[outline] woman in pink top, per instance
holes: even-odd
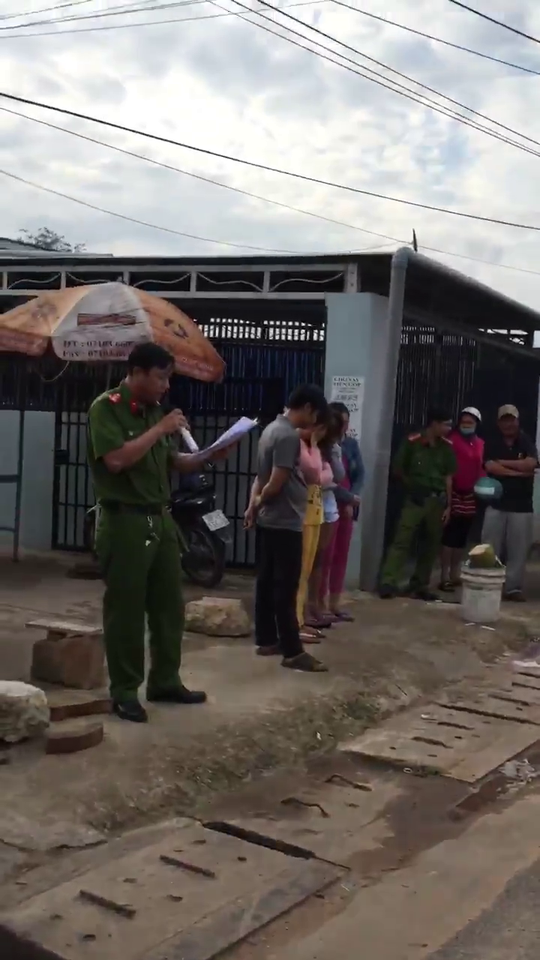
[[[457,464],[457,469],[452,482],[452,498],[450,506],[450,518],[443,531],[441,559],[441,581],[439,589],[446,592],[454,590],[460,584],[460,569],[462,557],[476,512],[476,499],[474,493],[474,488],[477,482],[485,473],[483,464],[484,448],[484,441],[477,436],[477,429],[482,420],[480,412],[475,407],[467,407],[461,412],[457,428],[447,437],[453,446]]]

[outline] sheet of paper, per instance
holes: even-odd
[[[349,376],[334,376],[332,379],[331,396],[331,401],[338,401],[344,403],[349,410],[350,414],[349,435],[360,441],[361,435],[364,388],[365,381],[363,377]]]
[[[224,449],[238,442],[258,425],[258,420],[245,417],[241,417],[211,445],[204,449],[203,453],[208,454]]]

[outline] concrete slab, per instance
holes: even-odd
[[[540,726],[540,688],[524,686],[513,681],[499,687],[486,689],[472,697],[462,697],[451,695],[443,698],[440,702],[459,710],[489,717],[510,720]]]
[[[461,710],[452,709],[451,705],[431,703],[421,708],[407,711],[389,720],[351,742],[341,744],[340,751],[404,765],[429,768],[456,779],[471,783],[480,779],[505,761],[538,740],[538,728],[530,724],[513,722],[467,712],[465,707]]]
[[[222,829],[231,827],[233,831],[244,831],[251,841],[263,844],[268,840],[297,847],[319,858],[343,865],[353,852],[371,848],[381,843],[388,832],[384,814],[387,805],[401,796],[401,789],[397,782],[375,780],[357,785],[351,779],[336,778],[330,783],[324,783],[318,788],[292,796],[287,796],[275,804],[272,811],[264,816],[258,816],[227,819]]]
[[[295,861],[275,851],[257,848],[248,843],[204,829],[200,824],[185,824],[151,846],[146,846],[113,860],[32,899],[6,917],[0,918],[0,948],[7,956],[22,943],[37,960],[55,958],[65,960],[143,960],[207,960],[337,879],[343,872],[327,864]]]
[[[92,828],[88,826],[54,818],[37,821],[27,818],[17,811],[4,808],[0,813],[0,843],[20,850],[45,852],[55,850],[78,849],[95,846],[105,842],[105,836]]]
[[[540,675],[537,674],[517,671],[513,675],[511,686],[518,688],[527,688],[532,691],[537,690],[540,697]]]
[[[94,624],[79,622],[60,620],[49,618],[40,618],[26,622],[26,627],[36,629],[60,636],[77,636],[81,635],[94,636],[99,636],[102,632],[101,622]]]

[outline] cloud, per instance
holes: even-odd
[[[221,17],[222,7],[206,2],[171,9],[113,17],[57,25],[59,30],[184,17],[186,22],[12,40],[1,31],[0,88],[225,153],[377,192],[507,220],[540,223],[540,202],[536,188],[540,158],[491,138],[310,53],[235,16]],[[147,163],[0,111],[0,168],[122,215],[193,235],[278,250],[318,252],[361,249],[378,242],[373,236],[279,208]],[[29,108],[23,112],[194,173],[407,242],[415,227],[421,249],[434,247],[495,262],[492,266],[434,253],[438,259],[540,309],[540,278],[503,269],[500,262],[537,271],[540,240],[538,234],[443,215],[284,177]],[[326,1],[292,8],[288,12],[367,55],[540,142],[537,95],[540,78],[417,37]],[[184,238],[124,221],[5,179],[3,195],[3,234],[16,235],[20,229],[47,225],[100,253],[186,255],[235,252],[235,248]],[[386,0],[349,0],[352,4],[440,37],[540,70],[539,47],[440,0],[395,0],[390,11]],[[438,96],[294,23],[270,14],[280,26],[258,21],[280,33],[286,25],[358,62],[358,71],[372,70],[442,104]],[[489,13],[540,37],[540,6],[536,0],[522,0],[518,11],[506,0],[491,0]],[[90,0],[83,12],[101,12],[118,4],[115,0]],[[453,106],[473,121],[492,128],[493,124]],[[540,147],[522,138],[519,142],[540,154]],[[56,12],[55,17],[78,13],[76,7]],[[232,0],[221,0],[229,10],[241,10]]]

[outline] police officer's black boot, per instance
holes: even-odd
[[[112,708],[114,713],[121,719],[137,723],[144,723],[148,722],[148,716],[146,711],[137,698],[123,701],[113,700],[113,704]]]
[[[414,599],[421,600],[425,602],[436,602],[439,598],[438,594],[428,588],[424,587],[419,588],[411,588],[410,596]]]
[[[179,686],[166,690],[147,691],[147,701],[152,702],[172,703],[181,704],[201,704],[206,702],[207,696],[205,692],[201,691],[191,691],[181,684]]]

